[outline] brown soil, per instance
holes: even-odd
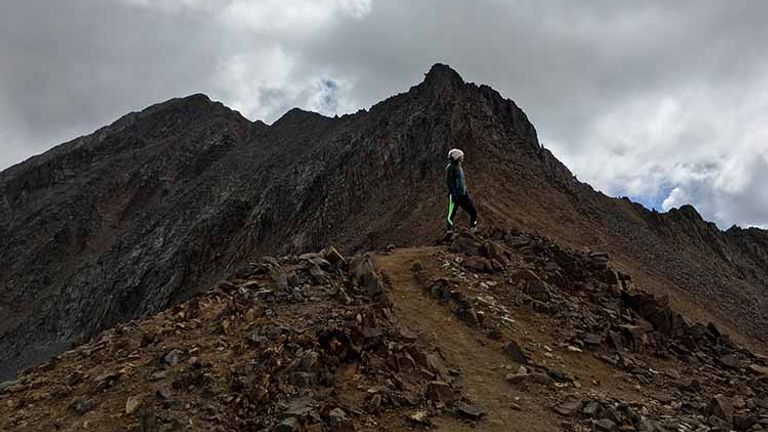
[[[429,276],[435,278],[445,276],[440,261],[441,249],[430,247],[402,249],[378,258],[381,267],[389,279],[396,318],[429,338],[429,342],[437,347],[444,355],[450,366],[460,371],[459,381],[464,387],[466,397],[482,406],[488,415],[482,430],[495,431],[555,431],[561,419],[552,410],[553,400],[549,392],[531,391],[527,389],[516,389],[505,381],[505,376],[518,367],[503,352],[501,343],[491,340],[479,330],[471,328],[447,311],[445,306],[425,293],[410,269],[415,261],[421,262]],[[588,353],[571,353],[563,358],[564,369],[585,381],[584,390],[592,389],[592,380],[599,381],[603,394],[627,400],[638,399],[640,395],[625,379]],[[505,336],[541,345],[556,346],[551,332],[556,324],[539,315],[521,308],[516,311],[517,331],[505,330]],[[452,431],[476,430],[477,425],[448,416],[434,420],[441,430]]]
[[[410,270],[411,265],[417,260],[425,264],[429,272],[437,276],[440,270],[432,255],[437,250],[430,248],[401,249],[394,254],[380,257],[380,264],[390,279],[395,313],[398,319],[427,336],[446,358],[450,366],[460,371],[459,381],[464,387],[467,397],[483,407],[488,417],[482,428],[489,431],[550,431],[556,428],[557,420],[554,415],[536,407],[541,403],[526,393],[513,391],[503,378],[508,371],[505,367],[510,361],[496,347],[488,343],[484,336],[474,331],[449,313],[436,301],[426,296]],[[448,417],[443,417],[434,421],[443,431],[467,431],[476,429],[476,425]],[[514,409],[515,404],[523,409]]]

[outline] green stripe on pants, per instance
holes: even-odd
[[[455,204],[452,198],[453,197],[449,195],[449,204],[447,218],[447,223],[450,228],[453,224],[452,219],[451,221],[451,216],[455,206]]]

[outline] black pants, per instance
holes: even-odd
[[[475,226],[477,222],[477,213],[473,202],[470,196],[468,194],[464,195],[458,195],[454,198],[449,196],[449,204],[447,220],[447,226],[448,230],[453,229],[454,221],[458,208],[460,207],[469,214],[471,227]]]

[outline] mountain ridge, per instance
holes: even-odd
[[[159,311],[213,285],[255,254],[286,254],[318,249],[332,243],[351,252],[396,245],[428,244],[440,235],[444,218],[443,157],[449,147],[462,147],[467,154],[466,170],[484,225],[517,226],[537,231],[572,245],[605,249],[659,293],[668,293],[697,317],[717,321],[745,340],[758,337],[768,326],[760,299],[768,278],[764,268],[767,244],[763,230],[721,231],[687,208],[656,214],[635,203],[609,197],[576,180],[568,168],[539,143],[535,128],[517,105],[488,86],[467,83],[449,66],[437,64],[426,74],[423,82],[357,113],[331,118],[294,108],[271,125],[250,120],[201,94],[170,100],[127,115],[90,135],[73,140],[0,173],[0,239],[3,243],[0,306],[11,312],[0,323],[2,376],[87,339],[116,323]]]

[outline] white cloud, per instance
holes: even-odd
[[[317,67],[311,74],[298,73],[295,69],[301,61],[301,48],[309,39],[322,37],[345,19],[359,19],[370,13],[372,8],[372,0],[229,0],[221,3],[202,0],[120,0],[136,6],[158,10],[171,14],[200,14],[216,22],[225,36],[221,48],[222,56],[210,81],[214,98],[221,99],[250,118],[271,122],[294,106],[315,110],[327,115],[336,115],[342,110],[357,110],[344,93],[352,90],[352,79],[336,72],[330,73]]]
[[[295,97],[296,88],[287,82],[289,74],[294,62],[280,47],[274,46],[232,55],[225,59],[219,66],[213,78],[213,85],[217,90],[217,94],[213,97],[226,100],[231,108],[238,110],[249,118],[256,119],[268,119],[276,116],[275,107],[281,107],[289,100]]]
[[[310,98],[307,104],[310,110],[329,116],[354,109],[346,100],[340,99],[345,87],[345,83],[336,81],[331,79],[320,79],[314,86],[310,93]]]
[[[347,96],[354,90],[354,81],[339,74],[327,74],[320,70],[309,76],[296,76],[293,70],[297,61],[278,46],[271,46],[229,57],[219,67],[216,74],[212,77],[213,97],[217,99],[226,100],[229,106],[251,119],[261,119],[271,123],[292,107],[298,107],[330,116],[358,109],[359,105]]]
[[[371,12],[372,0],[118,0],[127,4],[152,9],[171,14],[197,14],[210,17],[239,30],[246,30],[274,38],[278,36],[300,38],[331,24],[336,19],[346,16],[359,18]]]
[[[220,12],[219,17],[226,22],[244,29],[261,33],[268,33],[273,37],[280,35],[284,37],[297,38],[305,37],[322,28],[331,24],[333,20],[341,16],[362,17],[371,11],[371,0],[261,0],[251,1],[241,0],[232,2]]]
[[[768,226],[768,190],[764,187],[768,180],[768,156],[763,149],[755,149],[755,152],[746,152],[734,154],[729,160],[725,161],[722,168],[707,175],[693,176],[681,182],[669,195],[662,205],[668,209],[693,202],[705,216],[709,216],[725,228],[733,224],[745,226]]]
[[[586,144],[577,147],[555,142],[557,149],[579,178],[610,194],[632,196],[649,201],[661,191],[669,190],[661,205],[665,210],[685,204],[694,204],[705,217],[715,221],[726,229],[730,224],[754,225],[768,222],[768,189],[759,186],[768,183],[768,125],[764,120],[768,115],[768,79],[757,75],[753,79],[736,83],[721,83],[715,87],[694,85],[634,96],[605,108],[594,118],[582,136]]]

